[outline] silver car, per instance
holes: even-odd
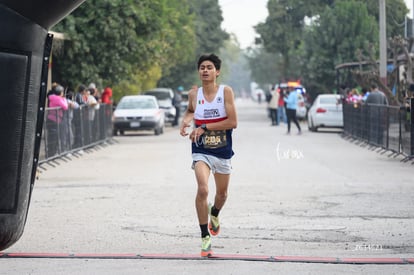
[[[321,95],[318,95],[314,101],[308,112],[308,127],[310,131],[317,131],[317,129],[322,127],[331,128],[343,128],[343,118],[342,103],[341,99],[339,95],[331,94],[325,94]]]
[[[118,132],[123,135],[125,131],[152,130],[156,136],[164,133],[165,118],[164,111],[160,109],[157,100],[154,96],[144,95],[132,95],[122,97],[114,111],[112,120],[113,122],[113,134],[117,136]]]

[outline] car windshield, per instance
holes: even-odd
[[[320,98],[320,104],[325,105],[334,105],[338,103],[338,99],[335,97],[324,97]]]
[[[155,103],[153,100],[144,100],[130,99],[126,99],[128,100],[123,100],[118,104],[117,108],[120,109],[152,109],[156,108],[156,104]]]
[[[170,94],[166,92],[149,91],[144,93],[146,94],[144,95],[151,95],[155,96],[158,100],[165,100],[170,99]]]

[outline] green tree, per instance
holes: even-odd
[[[335,69],[335,65],[347,62],[352,62],[356,60],[356,51],[362,49],[367,49],[369,43],[378,44],[378,24],[373,16],[369,15],[366,5],[359,1],[349,1],[339,1],[332,7],[327,7],[321,14],[319,19],[315,21],[313,25],[308,28],[304,37],[304,58],[306,61],[304,71],[307,86],[312,88],[320,93],[331,92],[335,87],[336,74]]]
[[[300,38],[302,30],[302,25],[301,23],[304,17],[304,13],[298,13],[296,8],[295,10],[291,0],[268,0],[268,7],[269,15],[264,23],[260,23],[255,27],[256,31],[260,36],[265,50],[270,53],[278,54],[282,57],[283,63],[281,67],[283,76],[287,78],[287,70],[290,64],[290,60],[289,52],[292,47],[294,47],[296,41]]]
[[[304,27],[306,24],[306,18],[311,18],[318,13],[324,6],[332,3],[334,1],[308,0],[269,0],[267,6],[269,14],[264,23],[261,23],[255,26],[255,30],[260,36],[259,42],[263,44],[263,49],[269,53],[279,54],[282,62],[279,68],[282,78],[288,78],[293,77],[289,74],[291,69],[292,50],[298,49],[301,43]]]
[[[325,82],[317,80],[318,75],[326,75],[326,71],[330,71],[329,75],[333,81],[335,62],[346,60],[354,61],[358,59],[353,50],[357,47],[361,46],[360,50],[365,50],[370,41],[377,48],[378,38],[372,36],[378,34],[379,0],[332,0],[328,1],[322,0],[268,0],[268,7],[269,15],[265,22],[257,25],[256,30],[260,37],[257,41],[263,45],[261,50],[276,54],[281,60],[278,65],[278,73],[282,78],[287,79],[300,77],[305,82],[310,81],[309,85],[315,85],[315,89],[327,91],[333,87],[325,86]],[[404,30],[403,24],[405,15],[408,11],[403,0],[387,0],[387,36],[392,37],[396,35],[401,35]],[[326,38],[328,34],[339,33],[347,25],[354,26],[360,24],[364,25],[365,18],[360,17],[368,17],[372,24],[375,31],[367,36],[366,43],[361,43],[360,41],[352,42],[353,37],[347,37],[348,34],[353,35],[352,33],[343,33],[340,39],[336,36]],[[349,2],[358,2],[361,8],[364,8],[364,14],[359,13],[341,15],[340,7]],[[336,20],[337,15],[332,15],[324,11],[328,8],[338,10],[341,19]],[[334,25],[321,27],[318,25],[329,20]],[[324,43],[325,47],[314,48],[313,44],[319,45]],[[351,57],[343,53],[352,52]],[[329,15],[333,18],[323,18]],[[340,51],[336,53],[333,49]],[[321,36],[323,41],[319,41]]]
[[[221,24],[223,20],[221,9],[217,0],[199,0],[197,1],[190,1],[190,13],[194,20],[194,28],[195,36],[193,45],[195,50],[191,51],[187,51],[187,58],[182,60],[174,66],[174,70],[172,70],[168,73],[164,73],[162,78],[157,85],[161,86],[170,87],[175,88],[179,86],[189,87],[198,81],[198,76],[196,72],[196,61],[199,56],[204,53],[218,53],[223,44],[229,37],[227,33],[221,29]]]
[[[404,1],[405,0],[386,0],[386,23],[387,37],[404,36],[404,27],[405,17],[409,11]],[[377,23],[379,20],[379,0],[358,0],[365,4],[367,8],[370,15],[375,17]]]
[[[74,88],[80,83],[86,83],[92,81],[104,85],[130,87],[123,93],[137,93],[140,86],[148,86],[152,83],[156,83],[163,73],[174,67],[177,62],[185,58],[194,46],[193,19],[188,15],[189,7],[187,1],[149,0],[134,1],[130,0],[88,0],[56,26],[53,30],[65,33],[68,38],[64,43],[62,53],[54,55],[54,79]]]
[[[222,63],[221,73],[219,79],[219,83],[226,84],[232,87],[234,91],[236,96],[240,96],[244,94],[247,94],[250,89],[251,75],[247,57],[244,52],[240,47],[240,45],[234,35],[231,39],[227,40],[222,48],[219,53]]]
[[[248,62],[251,69],[252,80],[258,84],[262,89],[266,89],[269,85],[273,85],[278,83],[284,80],[284,75],[279,69],[283,62],[281,54],[277,53],[271,53],[262,48],[258,47],[256,48],[249,48],[247,51]]]

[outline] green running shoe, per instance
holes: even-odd
[[[208,208],[209,208],[210,220],[208,227],[209,227],[210,234],[214,236],[218,235],[220,231],[220,227],[219,218],[212,215],[211,214],[212,205],[210,202]]]
[[[205,236],[207,237],[202,238],[201,257],[208,257],[212,256],[213,250],[212,252],[211,245],[211,237],[209,236]]]

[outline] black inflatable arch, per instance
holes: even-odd
[[[78,6],[86,0],[0,0],[0,251],[14,244],[21,236],[23,232],[30,202],[31,193],[33,188],[38,159],[44,113],[49,59],[53,37],[47,30],[57,23]]]

